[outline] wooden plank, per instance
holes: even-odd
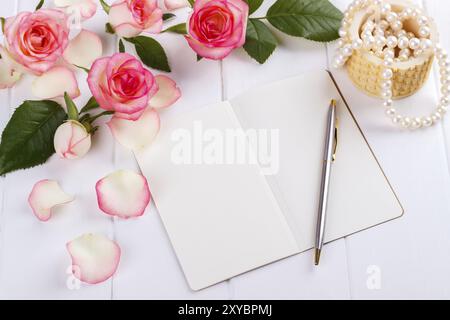
[[[441,125],[429,129],[412,132],[391,126],[385,116],[379,99],[370,98],[355,88],[343,70],[332,71],[373,149],[405,208],[405,216],[397,220],[348,237],[346,241],[348,256],[352,298],[365,299],[428,298],[448,298],[450,293],[447,284],[449,280],[450,254],[448,250],[450,243],[450,236],[448,232],[450,203],[449,199],[450,183]],[[430,107],[436,104],[436,90],[434,80],[430,79],[423,89],[412,97],[395,102],[397,108],[406,114],[420,114],[431,111]],[[342,9],[350,1],[334,1]],[[332,44],[328,52],[331,58],[334,52]]]
[[[325,246],[324,257],[321,266],[317,268],[313,266],[313,260],[312,251],[295,256],[248,273],[231,280],[233,299],[289,299],[316,298],[339,299],[349,298],[349,294],[345,244],[343,239]],[[278,48],[264,65],[260,65],[249,57],[244,50],[238,50],[229,57],[223,61],[224,98],[231,98],[248,89],[270,82],[301,74],[310,70],[324,70],[327,65],[326,49],[323,44],[311,42],[306,40],[287,36],[279,32],[275,32],[276,36],[280,43]],[[265,1],[263,5],[253,16],[257,17],[264,16],[268,9],[275,1]]]
[[[141,218],[126,221],[122,220],[115,220],[115,232],[116,238],[123,248],[122,268],[114,278],[114,292],[113,297],[119,299],[226,299],[228,295],[228,286],[226,282],[201,291],[196,293],[189,289],[156,209],[153,204]],[[182,99],[169,109],[161,112],[161,124],[169,117],[219,101],[221,97],[221,86],[220,67],[218,62],[204,60],[197,63],[195,54],[180,35],[164,34],[156,37],[166,49],[173,72],[169,74],[179,85],[183,93]],[[139,170],[132,153],[116,143],[115,148],[115,168]],[[186,22],[187,10],[177,11],[178,18],[170,24]],[[132,48],[127,45],[127,51],[133,52]],[[160,72],[154,71],[154,75]]]
[[[11,299],[19,298],[28,299],[109,299],[111,295],[111,280],[95,286],[82,285],[79,289],[72,286],[71,277],[67,272],[70,265],[70,259],[65,247],[67,242],[80,235],[87,232],[101,233],[113,237],[111,219],[100,213],[96,203],[95,184],[98,179],[113,170],[113,142],[107,129],[103,126],[96,136],[92,151],[82,160],[69,161],[60,159],[56,156],[52,157],[47,165],[7,175],[6,181],[3,218],[3,248],[0,261],[0,297]],[[34,183],[45,178],[58,180],[67,192],[76,195],[76,201],[55,211],[54,217],[48,223],[41,223],[33,215],[27,203],[27,197]],[[16,108],[23,100],[31,98],[30,88],[32,77],[28,75],[12,90],[11,105]],[[103,34],[105,17],[102,12],[98,12],[96,17],[89,23],[89,29]],[[82,97],[76,100],[80,105],[91,96],[85,82],[86,75],[81,71],[77,71],[82,92]],[[32,11],[36,5],[35,1],[19,0],[19,11]]]

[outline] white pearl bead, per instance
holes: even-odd
[[[432,119],[430,118],[432,117],[424,117],[421,119],[422,125],[422,126],[426,127],[430,127],[433,123]]]
[[[447,96],[445,96],[441,98],[440,103],[443,106],[449,106],[450,104],[450,98]]]
[[[421,46],[420,46],[422,50],[428,50],[432,48],[433,44],[431,40],[429,39],[422,39],[421,42]]]
[[[419,129],[421,126],[421,121],[417,121],[417,119],[412,119],[411,122],[410,128],[413,129]]]
[[[405,36],[401,36],[398,40],[398,46],[400,49],[404,49],[409,47],[409,39]]]
[[[400,50],[399,55],[404,55],[408,57],[411,55],[411,50],[407,48]]]
[[[347,31],[345,29],[341,28],[339,30],[339,35],[342,39],[343,38],[347,36]]]
[[[393,84],[392,80],[387,80],[383,81],[381,86],[382,86],[383,89],[391,89]]]
[[[363,45],[363,41],[361,39],[358,39],[354,40],[352,44],[352,48],[355,50],[357,50],[361,49]]]
[[[399,60],[403,62],[407,61],[409,59],[409,55],[400,54],[399,56]]]
[[[407,34],[407,32],[406,31],[402,29],[402,30],[397,31],[396,34],[399,39],[401,36],[406,36]]]
[[[393,71],[390,69],[384,69],[382,73],[382,78],[385,79],[391,79],[393,76]]]
[[[398,15],[394,12],[390,12],[386,15],[386,19],[389,23],[393,23],[394,21],[398,20]]]
[[[439,107],[438,109],[437,107],[437,113],[438,111],[441,115],[445,115],[447,111],[448,110],[441,107]]]
[[[430,28],[426,26],[423,26],[419,28],[419,32],[418,32],[421,37],[426,37],[430,35]]]
[[[409,128],[411,125],[411,119],[409,117],[405,117],[401,122],[401,125],[405,128]]]
[[[432,114],[431,117],[432,121],[435,123],[442,119],[442,115],[438,112],[436,112]]]
[[[372,32],[375,28],[375,23],[372,21],[368,20],[363,26],[363,30],[366,31]]]
[[[352,45],[349,44],[345,45],[342,49],[342,54],[346,57],[350,57],[352,55],[353,51]]]
[[[448,95],[446,94],[450,94],[450,85],[446,84],[448,85],[444,85],[441,87],[441,91],[442,93]]]
[[[391,26],[392,30],[395,31],[401,30],[403,27],[403,23],[399,20],[397,20],[393,22],[392,21]]]
[[[397,115],[392,118],[392,122],[396,124],[400,123],[403,119],[404,118],[400,115]]]
[[[441,68],[449,68],[450,66],[450,61],[448,60],[443,60],[439,61],[439,64]]]
[[[390,68],[388,67],[392,67],[394,63],[394,60],[392,58],[388,58],[384,60],[383,63],[384,66]]]
[[[420,16],[417,20],[420,25],[426,25],[428,22],[428,18],[425,16]]]
[[[381,94],[382,98],[385,99],[391,99],[392,97],[392,91],[390,90],[386,90],[384,88]]]
[[[445,76],[449,74],[450,74],[450,69],[448,68],[441,68],[440,71],[441,76]]]
[[[386,38],[383,36],[376,36],[375,39],[375,43],[376,47],[380,48],[381,50],[386,44]]]
[[[375,36],[383,36],[384,38],[385,33],[383,29],[379,27],[377,27],[374,32]]]
[[[386,41],[388,47],[391,48],[395,48],[397,46],[398,42],[398,41],[397,37],[393,36],[389,36]]]
[[[390,4],[386,3],[384,3],[383,5],[382,3],[381,10],[380,9],[381,13],[381,14],[386,15],[390,12],[392,8]]]
[[[390,48],[387,48],[383,50],[384,54],[384,57],[387,58],[394,58],[395,56],[395,52],[394,50]]]
[[[371,36],[369,37],[364,38],[364,47],[367,49],[371,49],[375,43],[375,37]]]
[[[419,49],[421,43],[419,39],[417,38],[412,38],[409,42],[409,48],[413,50],[415,50]]]

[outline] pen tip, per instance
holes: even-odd
[[[336,107],[337,102],[335,101],[337,100],[332,99],[330,105],[330,106],[335,107]]]
[[[319,265],[320,257],[321,253],[321,249],[317,249],[316,247],[315,252],[315,264],[316,266]]]

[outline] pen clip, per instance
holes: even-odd
[[[337,116],[335,121],[334,136],[334,143],[333,150],[332,161],[334,162],[336,159],[336,155],[338,143],[338,119]]]

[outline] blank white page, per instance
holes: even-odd
[[[315,235],[326,121],[331,99],[336,99],[338,103],[337,113],[339,125],[338,143],[336,159],[332,167],[326,231],[326,241],[331,241],[351,234],[398,217],[403,214],[403,210],[397,198],[380,166],[328,73],[322,70],[306,74],[253,89],[233,99],[231,103],[243,128],[268,129],[280,129],[280,170],[268,180],[283,209],[301,251],[313,248]]]
[[[299,251],[290,229],[265,178],[261,173],[257,165],[237,165],[179,164],[173,161],[172,153],[176,149],[177,142],[171,138],[182,130],[195,134],[200,122],[203,130],[212,129],[222,133],[229,129],[240,129],[239,124],[228,102],[224,102],[163,121],[161,131],[155,142],[145,150],[135,154],[144,174],[148,179],[152,195],[190,287],[194,290],[198,290],[274,261],[294,254]],[[239,140],[245,144],[247,140]]]

